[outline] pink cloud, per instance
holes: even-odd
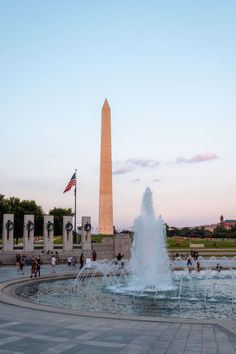
[[[178,157],[176,160],[177,163],[196,163],[208,161],[217,159],[219,158],[215,153],[211,153],[205,152],[206,153],[198,154],[190,158],[186,158],[182,156]]]
[[[158,161],[154,159],[146,159],[142,158],[138,159],[130,158],[132,159],[126,159],[128,160],[114,162],[114,167],[113,174],[124,174],[130,172],[134,170],[138,167],[143,168],[153,169],[157,166],[159,165],[159,161]]]

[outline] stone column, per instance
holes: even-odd
[[[14,214],[4,214],[3,217],[3,231],[2,236],[3,244],[3,248],[2,248],[4,252],[12,252],[13,250],[13,245],[14,227]]]
[[[124,255],[124,259],[125,259],[129,260],[131,256],[131,239],[130,235],[126,234],[118,234],[116,235],[115,236],[115,255],[116,257],[119,252],[122,255]]]
[[[34,231],[35,227],[34,220],[34,215],[24,215],[24,228],[23,232],[24,246],[24,251],[26,252],[30,252],[34,251]]]
[[[82,250],[84,251],[88,251],[89,255],[91,254],[91,217],[87,216],[82,216],[82,227],[81,236]]]
[[[71,251],[73,248],[73,229],[72,216],[63,216],[63,247],[64,251]]]
[[[45,254],[47,251],[53,251],[53,245],[54,227],[54,216],[52,215],[45,215],[44,218],[44,226],[43,230],[44,240],[44,250]]]

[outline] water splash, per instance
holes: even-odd
[[[173,284],[171,274],[171,269],[166,244],[166,228],[163,220],[161,216],[157,219],[154,212],[152,194],[150,188],[146,188],[143,197],[141,215],[135,219],[134,228],[134,239],[132,247],[132,255],[130,263],[131,274],[133,274],[131,282],[129,285],[139,291],[160,291],[173,289]]]

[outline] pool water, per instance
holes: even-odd
[[[130,290],[124,282],[115,285],[106,278],[105,282],[100,276],[92,279],[81,280],[76,286],[75,281],[71,279],[43,282],[38,284],[22,286],[16,289],[15,294],[30,302],[80,310],[80,311],[103,312],[117,314],[147,316],[159,316],[178,317],[200,319],[236,319],[236,271],[223,271],[219,273],[215,271],[208,272],[204,271],[198,272],[191,272],[177,271],[173,273],[173,279],[174,289],[166,291],[147,291],[137,292]]]

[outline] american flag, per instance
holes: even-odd
[[[67,192],[74,186],[76,186],[76,173],[74,173],[66,187],[63,193]]]

